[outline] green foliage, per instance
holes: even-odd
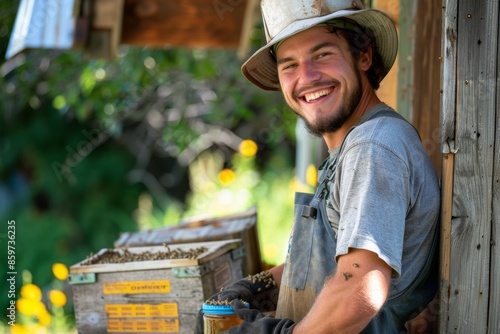
[[[16,112],[16,118],[9,120],[5,135],[5,139],[9,148],[1,161],[2,167],[2,194],[11,204],[8,210],[2,212],[0,228],[0,259],[6,259],[6,220],[16,220],[16,270],[19,274],[24,270],[32,271],[33,281],[43,287],[52,279],[50,269],[53,263],[60,262],[71,265],[83,260],[87,255],[100,249],[112,246],[112,242],[118,238],[120,232],[137,229],[132,214],[137,204],[137,199],[143,188],[139,185],[131,185],[126,183],[126,173],[133,166],[134,158],[117,144],[110,141],[94,147],[86,156],[77,155],[79,143],[90,144],[84,133],[90,129],[75,122],[67,122],[54,110],[48,107],[41,111],[28,110]],[[65,173],[61,173],[60,165],[71,165],[66,161],[73,161],[74,165]],[[6,271],[1,271],[0,279],[6,280]]]
[[[32,50],[9,61],[1,61],[0,89],[3,93],[0,105],[0,261],[6,258],[6,220],[16,220],[16,271],[30,270],[34,282],[44,288],[52,283],[50,268],[55,261],[71,266],[93,252],[112,247],[121,232],[164,226],[189,216],[239,212],[256,203],[259,213],[259,230],[265,260],[273,264],[282,261],[292,213],[290,205],[295,117],[284,105],[281,95],[263,92],[246,82],[240,72],[241,61],[232,50],[190,50],[175,48],[153,49],[122,46],[115,60],[108,61],[91,59],[76,51]],[[19,1],[2,1],[0,5],[0,54],[4,55]],[[259,147],[258,155],[248,158],[236,153],[242,139],[252,139]],[[236,177],[230,184],[222,184],[218,176],[223,169],[234,170]],[[0,299],[0,306],[4,311],[8,300]],[[0,279],[5,280],[5,272],[0,272]]]

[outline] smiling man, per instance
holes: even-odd
[[[406,333],[405,323],[421,312],[434,296],[437,286],[436,256],[437,234],[440,201],[437,177],[415,129],[392,109],[379,100],[375,91],[392,66],[397,52],[397,34],[392,20],[379,10],[363,9],[360,0],[262,0],[261,8],[268,43],[254,54],[242,67],[243,75],[261,89],[281,91],[288,105],[304,121],[311,133],[323,137],[329,149],[329,157],[319,168],[319,184],[315,194],[295,194],[295,219],[289,242],[289,249],[285,263],[257,276],[235,282],[213,297],[212,300],[234,300],[231,305],[244,321],[240,326],[232,328],[229,333]],[[275,284],[264,284],[255,277],[273,278]],[[275,309],[277,313],[272,317],[261,312]],[[250,308],[245,308],[239,299],[249,302]]]

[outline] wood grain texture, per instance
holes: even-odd
[[[153,0],[125,0],[121,40],[122,44],[158,46],[162,47],[168,45],[187,47],[203,47],[238,48],[243,30],[243,23],[245,19],[245,11],[247,7],[247,0],[198,0],[194,1],[186,0],[169,1]]]
[[[412,108],[410,119],[411,123],[417,128],[422,139],[423,144],[427,152],[438,175],[440,174],[442,157],[440,143],[440,99],[441,49],[442,15],[441,5],[438,1],[430,0],[420,0],[416,6],[416,15],[417,19],[414,24],[415,36],[415,46],[412,59],[413,59]]]
[[[449,147],[443,149],[456,150],[453,180],[453,202],[451,228],[449,283],[447,287],[444,280],[441,291],[442,307],[440,333],[488,333],[488,322],[490,278],[490,244],[492,228],[493,147],[495,139],[496,78],[497,66],[498,14],[498,1],[445,1],[445,28],[443,84],[443,127],[444,143],[450,143],[454,137],[455,148]],[[456,32],[451,24],[455,19],[457,23]],[[453,51],[453,41],[456,35],[456,49]],[[455,95],[453,91],[452,86],[456,86]],[[456,96],[455,108],[452,102]]]
[[[490,282],[489,305],[489,322],[488,333],[492,334],[500,332],[500,273],[500,223],[500,90],[498,89],[500,82],[500,68],[497,68],[496,81],[493,87],[497,88],[495,93],[496,97],[496,122],[494,150],[493,173],[492,186],[493,190],[492,195],[492,219],[491,254]],[[497,57],[497,64],[500,64],[500,54]],[[500,34],[497,38],[500,46]]]
[[[448,329],[450,312],[449,308],[450,298],[450,274],[451,252],[451,230],[452,202],[454,159],[452,155],[455,150],[455,127],[456,105],[456,82],[457,70],[456,66],[457,48],[457,23],[458,5],[457,1],[443,0],[442,18],[443,17],[441,88],[442,93],[441,102],[441,138],[440,142],[442,146],[441,150],[447,160],[443,160],[442,168],[442,212],[441,217],[442,221],[441,230],[440,260],[441,264],[440,276],[440,282],[438,294],[439,303],[438,326],[440,333],[447,333]],[[444,195],[451,197],[445,200]]]

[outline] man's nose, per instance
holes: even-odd
[[[321,78],[321,74],[320,72],[312,61],[305,61],[300,64],[299,78],[299,82],[302,84],[306,84],[317,81]]]

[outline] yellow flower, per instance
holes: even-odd
[[[248,139],[242,141],[239,146],[239,151],[242,155],[246,157],[250,157],[254,156],[257,152],[258,151],[258,147],[257,144],[253,141]]]
[[[19,298],[16,302],[16,307],[19,312],[29,316],[35,314],[34,303],[33,301],[25,298]]]
[[[224,169],[219,172],[218,177],[219,181],[224,185],[228,185],[234,181],[236,177],[236,175],[234,171],[230,169]]]
[[[45,310],[42,312],[41,312],[38,314],[37,315],[39,322],[42,326],[47,326],[49,325],[51,321],[51,317],[50,313]]]
[[[60,280],[66,280],[68,277],[68,270],[67,266],[61,263],[54,263],[52,267],[52,271],[55,277]]]
[[[49,298],[52,304],[56,306],[62,307],[66,304],[67,300],[66,296],[62,291],[56,290],[51,290],[49,293]]]
[[[16,324],[15,326],[11,326],[10,329],[10,333],[13,334],[23,334],[30,333],[29,328],[25,326],[20,324]]]
[[[317,180],[317,170],[315,166],[313,165],[309,165],[306,171],[306,183],[312,186],[316,186]]]
[[[21,298],[16,301],[16,306],[19,312],[29,316],[31,316],[39,314],[42,312],[46,311],[45,305],[39,300],[30,299],[26,298]]]
[[[20,293],[22,297],[31,300],[40,301],[42,298],[42,293],[39,287],[34,284],[29,283],[31,284],[22,285]]]

